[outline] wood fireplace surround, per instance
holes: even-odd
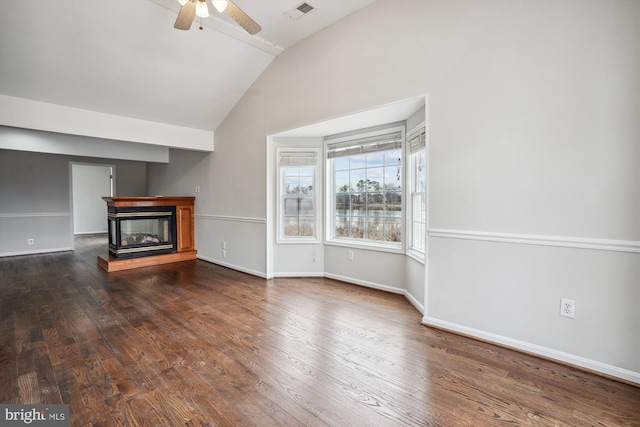
[[[194,228],[194,205],[195,197],[157,196],[155,197],[103,197],[107,205],[109,238],[108,254],[98,256],[97,264],[108,272],[141,267],[196,259]]]

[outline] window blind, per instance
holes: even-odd
[[[361,138],[335,143],[327,143],[327,158],[334,158],[394,149],[401,148],[402,144],[402,133],[399,131],[370,137]]]
[[[313,152],[280,152],[280,166],[310,166],[318,164],[317,153]]]
[[[421,127],[408,135],[407,139],[407,143],[410,154],[417,152],[426,147],[426,131],[425,127]]]

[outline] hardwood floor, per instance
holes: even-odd
[[[325,279],[287,279],[265,280],[201,261],[193,261],[108,273],[96,266],[96,255],[107,251],[103,236],[78,237],[76,252],[0,258],[0,403],[68,403],[72,426],[145,426],[482,426],[487,425],[640,426],[640,388],[497,347],[422,326],[420,314],[401,296]]]

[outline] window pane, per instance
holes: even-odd
[[[401,242],[401,222],[402,222],[401,218],[387,218],[385,221],[384,240],[391,242]]]
[[[335,214],[340,215],[348,215],[350,212],[350,196],[347,194],[337,194],[335,197]]]
[[[366,166],[369,167],[383,166],[384,164],[384,152],[376,152],[372,153],[368,153],[366,156]]]
[[[298,178],[297,176],[295,177],[284,177],[283,181],[283,185],[284,193],[287,194],[296,194],[298,191]]]
[[[417,153],[418,159],[416,170],[417,180],[417,184],[416,191],[422,192],[426,192],[426,150],[424,149]]]
[[[345,171],[335,173],[335,187],[334,187],[336,192],[350,192],[349,177],[349,170]]]
[[[288,167],[283,167],[283,176],[286,177],[290,177],[292,176],[297,177],[299,174],[299,168],[297,167],[290,166]]]
[[[396,166],[390,167],[385,167],[384,174],[384,188],[387,190],[401,190],[402,186],[402,171],[400,167]]]
[[[372,217],[382,217],[384,214],[384,198],[383,193],[369,193],[366,195],[367,205],[367,212],[368,216]]]
[[[385,206],[387,215],[391,215],[395,216],[397,214],[401,215],[402,209],[402,200],[400,192],[386,192],[385,195]]]
[[[366,215],[365,195],[358,193],[353,193],[350,195],[351,205],[351,210],[350,215],[355,216]]]
[[[310,237],[314,236],[314,229],[315,225],[313,219],[302,219],[300,220],[299,231],[299,236]]]
[[[384,152],[385,156],[385,165],[388,166],[400,166],[401,164],[401,150],[399,149],[394,149],[396,150],[392,150],[386,151]]]
[[[384,240],[384,221],[382,217],[377,218],[369,219],[367,225],[367,239],[371,240],[380,241]]]
[[[312,177],[314,176],[314,168],[312,167],[300,167],[299,166],[298,171],[299,176]]]
[[[285,198],[284,201],[284,215],[287,217],[296,216],[297,218],[298,212],[298,199],[296,198]]]
[[[365,155],[361,154],[363,155],[359,155],[349,156],[348,158],[350,162],[349,167],[351,170],[356,169],[365,168],[366,166],[366,160]]]
[[[414,248],[423,252],[425,251],[425,228],[424,224],[420,223],[413,223],[413,248]]]
[[[299,192],[302,194],[313,194],[313,177],[300,177],[299,180]]]
[[[350,162],[349,157],[339,157],[335,159],[334,163],[334,167],[336,171],[341,171],[350,169],[349,168]]]
[[[349,216],[339,215],[341,216],[336,216],[335,221],[335,230],[334,234],[336,238],[349,238]]]
[[[365,191],[366,187],[366,169],[360,169],[356,170],[351,170],[350,177],[350,183],[351,191],[355,191],[360,192]]]
[[[299,228],[298,227],[298,222],[297,218],[284,218],[284,235],[288,237],[296,237],[299,235],[298,232]]]
[[[366,191],[379,191],[383,188],[384,172],[384,167],[376,167],[374,168],[368,168],[366,171]]]
[[[355,217],[351,219],[350,226],[350,233],[349,237],[355,239],[363,239],[365,236],[365,219],[362,217]]]
[[[299,199],[299,215],[302,217],[309,217],[309,216],[313,217],[314,213],[313,198],[308,197],[304,197]]]

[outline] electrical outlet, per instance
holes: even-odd
[[[223,258],[226,258],[227,257],[227,253],[226,250],[223,250],[222,252]]]
[[[575,301],[563,298],[561,299],[560,316],[571,318],[575,318]]]
[[[197,185],[195,187],[195,193],[200,193],[200,187],[201,186]]]
[[[34,240],[33,238],[29,238],[28,241],[28,245],[34,245]]]
[[[226,249],[226,241],[222,241],[222,249]]]
[[[354,259],[354,254],[352,250],[349,250],[347,256],[348,260],[353,261]]]

